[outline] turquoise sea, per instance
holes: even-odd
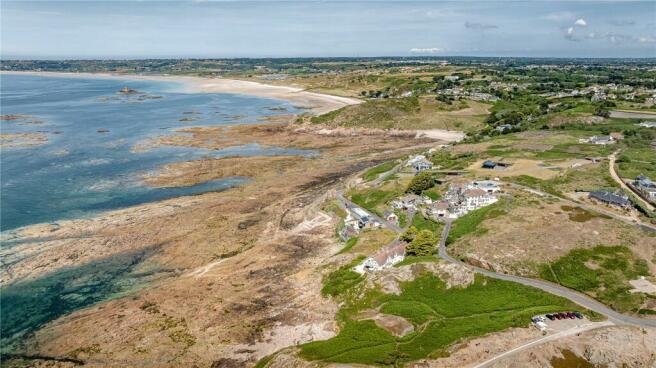
[[[47,137],[47,143],[40,145],[2,148],[0,157],[1,177],[1,229],[5,231],[32,224],[91,216],[97,212],[180,196],[220,190],[242,183],[249,178],[227,178],[188,187],[165,189],[152,188],[142,184],[139,178],[166,163],[209,157],[291,154],[313,155],[317,152],[245,145],[234,148],[218,150],[171,147],[159,147],[146,152],[133,152],[132,147],[152,137],[173,133],[173,129],[194,125],[218,125],[255,123],[264,116],[298,112],[295,108],[284,101],[229,94],[181,94],[181,85],[151,81],[119,79],[46,77],[21,75],[0,75],[2,115],[23,115],[17,119],[0,121],[2,134],[35,133]],[[142,264],[159,251],[156,246],[136,252],[120,254],[112,257],[61,269],[39,277],[4,286],[0,289],[1,309],[0,353],[17,352],[23,339],[44,324],[70,312],[128,293],[175,272],[152,264],[145,272]],[[125,86],[138,92],[128,94],[117,93]],[[3,247],[12,247],[12,241],[6,241]],[[6,260],[0,259],[4,267]]]
[[[181,86],[174,83],[124,79],[47,77],[22,75],[0,75],[2,115],[28,115],[22,118],[1,121],[0,129],[4,134],[23,133],[37,133],[48,140],[46,144],[1,149],[1,209],[0,228],[4,231],[27,225],[85,216],[101,210],[113,209],[180,196],[224,189],[242,183],[246,178],[229,178],[183,188],[157,189],[144,186],[140,180],[141,176],[166,163],[189,160],[207,156],[217,157],[239,155],[312,154],[308,152],[268,148],[251,145],[215,151],[174,147],[160,147],[147,152],[136,153],[131,150],[134,146],[150,137],[172,133],[173,129],[195,125],[214,125],[257,122],[262,116],[293,113],[295,109],[288,102],[240,95],[222,94],[189,94],[177,92]],[[117,93],[125,86],[138,92],[126,94]]]

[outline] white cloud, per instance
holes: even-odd
[[[569,27],[567,30],[567,34],[570,35],[572,35],[574,30],[574,27]]]
[[[580,18],[576,20],[574,24],[576,26],[585,27],[587,26],[587,22],[584,19]]]
[[[641,36],[643,37],[639,37],[638,41],[641,43],[656,43],[656,37],[654,36]]]
[[[411,48],[409,51],[412,53],[438,53],[443,51],[443,49],[439,48]]]

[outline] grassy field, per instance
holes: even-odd
[[[326,276],[323,281],[323,286],[321,291],[322,295],[336,297],[346,292],[365,279],[363,276],[353,271],[352,268],[361,262],[365,257],[358,257],[350,263],[339,268]]]
[[[433,232],[434,236],[439,236],[441,233],[444,226],[443,224],[424,217],[421,213],[417,213],[413,218],[411,225],[412,226],[416,227],[418,231],[424,230],[428,230]]]
[[[390,170],[396,166],[396,161],[389,161],[373,167],[365,172],[362,177],[364,181],[370,181],[374,180],[378,178],[380,174],[384,173]]]
[[[590,191],[604,189],[617,189],[618,185],[612,178],[609,173],[607,161],[602,163],[579,168],[566,170],[564,174],[551,179],[543,180],[527,175],[523,175],[512,177],[506,177],[503,179],[561,197],[567,192],[584,191]]]
[[[301,346],[301,354],[305,359],[330,362],[367,364],[381,366],[398,366],[404,363],[428,357],[443,356],[450,345],[465,339],[512,327],[522,327],[530,324],[530,317],[536,314],[577,309],[568,301],[535,289],[509,282],[487,278],[477,275],[474,283],[466,287],[448,287],[438,276],[424,272],[413,281],[402,284],[401,295],[383,294],[373,291],[369,297],[364,298],[367,302],[349,311],[354,314],[358,309],[380,307],[380,312],[402,317],[415,326],[415,332],[396,338],[370,320],[356,321],[345,318],[339,335],[329,340],[313,342]]]
[[[390,129],[442,129],[474,131],[482,126],[482,122],[487,115],[488,105],[470,100],[445,110],[444,105],[429,97],[407,97],[402,98],[370,100],[358,105],[348,106],[330,113],[311,118],[313,123],[333,126]]]
[[[401,191],[391,191],[376,189],[366,189],[349,193],[351,200],[358,205],[366,209],[379,215],[382,215],[384,205],[398,196],[402,194]]]
[[[617,167],[618,173],[621,177],[633,179],[639,175],[645,175],[653,180],[656,180],[656,151],[650,147],[648,148],[629,148],[624,150],[617,159]]]
[[[371,255],[383,246],[392,242],[398,236],[395,232],[391,230],[383,228],[375,229],[362,231],[358,236],[358,240],[347,250],[343,250],[346,252],[355,253],[365,255]]]
[[[453,223],[447,239],[447,244],[451,244],[460,238],[471,233],[484,234],[487,230],[479,225],[485,220],[500,216],[506,213],[504,207],[507,203],[506,199],[502,199],[491,205],[473,211],[455,220]]]
[[[646,262],[633,254],[626,246],[598,246],[590,249],[576,249],[556,261],[542,266],[540,272],[540,276],[545,279],[588,294],[594,297],[605,304],[620,312],[637,312],[645,298],[644,294],[628,292],[632,288],[628,281],[643,276],[649,275],[649,270]]]

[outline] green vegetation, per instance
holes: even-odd
[[[424,171],[413,177],[407,189],[407,192],[411,192],[417,194],[421,194],[422,192],[431,188],[436,184],[431,173],[427,171]]]
[[[401,193],[394,191],[388,191],[376,189],[368,189],[354,192],[351,193],[351,200],[360,206],[370,211],[379,215],[382,215],[382,205],[396,198]]]
[[[539,290],[510,282],[487,278],[477,275],[473,284],[466,287],[447,287],[441,279],[430,273],[422,273],[413,281],[401,284],[401,295],[385,294],[372,291],[364,298],[365,302],[345,308],[340,313],[344,321],[339,335],[329,340],[313,342],[301,346],[301,354],[305,359],[333,362],[366,364],[382,366],[398,366],[404,363],[432,356],[444,355],[448,347],[457,341],[512,327],[527,326],[534,314],[576,309],[569,301],[543,292]],[[378,307],[384,313],[403,317],[415,326],[415,332],[399,338],[393,336],[372,321],[355,321],[348,318],[363,309]]]
[[[394,267],[400,267],[412,264],[419,263],[430,263],[428,262],[436,263],[440,262],[440,258],[435,255],[428,255],[426,256],[406,256],[403,261],[400,262],[394,265]]]
[[[413,256],[419,256],[417,257],[427,256],[435,253],[435,238],[433,232],[426,230],[420,230],[418,234],[414,238],[406,247],[406,254]]]
[[[639,175],[644,175],[656,181],[656,153],[653,148],[649,147],[644,148],[630,148],[625,150],[616,161],[618,173],[621,177],[633,179]]]
[[[332,126],[357,127],[366,128],[381,128],[388,129],[403,126],[403,119],[411,113],[419,110],[419,100],[415,97],[407,97],[409,98],[378,100],[369,100],[362,104],[348,106],[329,113],[311,118],[312,123],[319,124],[328,124]]]
[[[337,253],[339,254],[346,253],[350,251],[358,242],[359,238],[357,237],[352,237],[346,241],[344,247]]]
[[[325,296],[331,296],[336,297],[344,293],[365,279],[363,276],[353,271],[352,268],[362,261],[363,257],[357,257],[354,261],[347,265],[343,266],[332,272],[324,278],[321,293]]]
[[[363,174],[362,178],[366,181],[370,181],[374,180],[378,178],[380,174],[387,172],[394,168],[396,165],[396,161],[389,161],[373,167],[368,170]]]
[[[600,218],[609,219],[612,218],[604,214],[590,212],[585,209],[579,207],[575,207],[563,205],[561,209],[569,213],[569,220],[576,222],[585,222],[590,220],[594,218]]]
[[[480,226],[483,221],[500,216],[506,213],[506,211],[503,207],[507,204],[506,200],[502,199],[497,202],[488,206],[472,211],[454,221],[447,239],[447,244],[451,244],[463,236],[473,233],[480,235],[484,234],[488,231]]]
[[[418,213],[413,217],[412,226],[419,230],[428,230],[437,235],[441,233],[443,226],[443,224],[434,221],[430,219],[425,218],[422,214]]]
[[[633,254],[626,246],[598,246],[590,249],[576,249],[552,263],[546,264],[541,267],[540,276],[545,279],[579,291],[587,293],[607,305],[620,312],[637,312],[645,298],[645,294],[628,292],[632,289],[628,281],[643,276],[649,275],[649,270],[646,262]]]

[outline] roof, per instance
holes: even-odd
[[[611,137],[615,139],[621,139],[623,137],[622,133],[618,132],[612,132],[610,133],[610,137]]]
[[[437,202],[432,206],[436,209],[448,209],[449,205],[450,204],[446,201],[441,201]]]
[[[485,160],[482,165],[484,167],[494,167],[496,166],[496,162],[489,160]]]
[[[600,191],[595,192],[590,192],[589,195],[591,197],[608,203],[622,206],[626,206],[630,204],[628,197],[615,194],[610,192]]]
[[[639,186],[649,188],[656,188],[656,183],[655,183],[644,175],[641,175],[636,178],[636,182],[637,182]]]
[[[366,218],[369,217],[369,214],[365,211],[362,209],[358,207],[354,207],[353,209],[352,207],[352,212],[358,217],[362,218]]]
[[[388,217],[392,215],[396,216],[396,214],[394,212],[390,211],[384,211],[383,213],[384,217]]]
[[[464,196],[469,197],[478,197],[487,195],[487,192],[481,189],[476,189],[469,189],[464,192]]]
[[[484,180],[480,181],[475,181],[471,182],[471,185],[476,187],[487,188],[495,188],[500,186],[499,182],[490,180]]]
[[[382,265],[390,258],[399,255],[405,254],[405,249],[406,243],[397,240],[392,243],[382,248],[371,257],[380,265]]]

